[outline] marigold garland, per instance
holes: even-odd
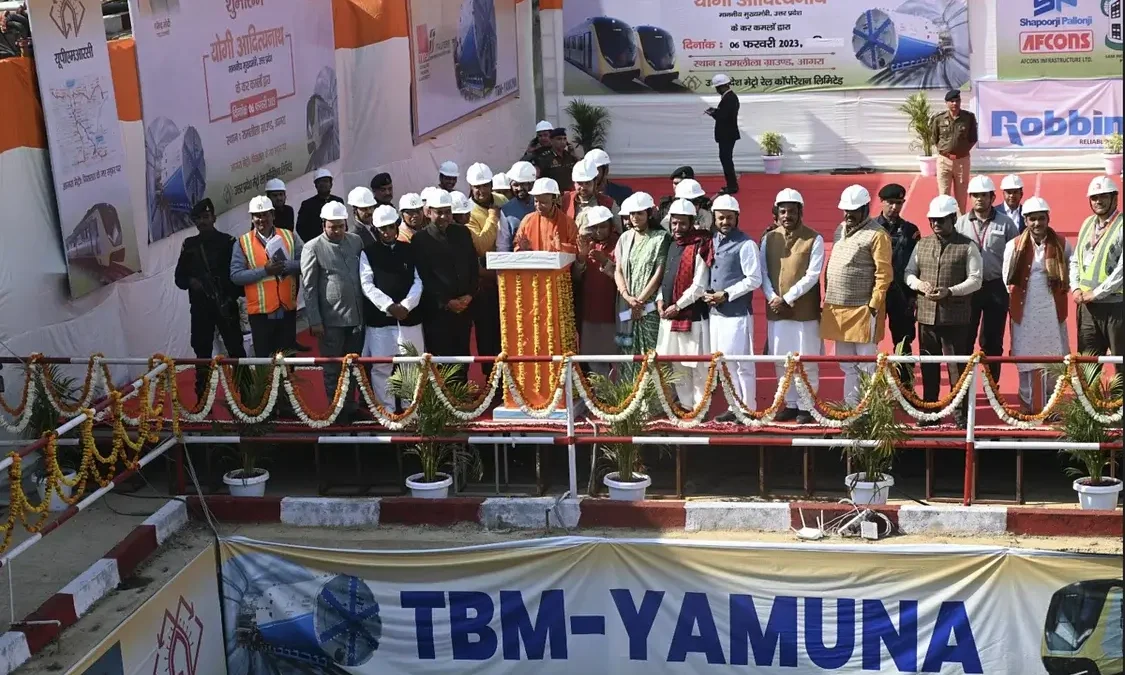
[[[668,410],[678,419],[682,421],[695,421],[710,405],[713,394],[714,380],[718,370],[718,363],[722,356],[721,352],[712,355],[708,368],[703,397],[702,396],[693,409],[682,412],[674,406],[668,406]],[[666,382],[661,368],[655,367],[657,381],[666,402],[670,401],[676,398]]]
[[[958,380],[951,388],[949,393],[936,402],[925,402],[917,396],[912,387],[905,385],[902,381],[897,367],[887,369],[894,385],[899,389],[910,404],[922,410],[941,410],[947,407],[961,389],[966,385],[972,370],[980,360],[982,353],[977,352],[970,356],[970,360],[965,364]]]
[[[790,359],[786,364],[786,368],[778,385],[780,393],[775,392],[774,402],[761,413],[757,412],[756,405],[748,405],[734,387],[730,387],[729,395],[733,398],[733,402],[742,410],[743,414],[754,420],[759,420],[772,418],[778,412],[784,404],[785,395],[790,387],[798,362],[794,359]],[[724,358],[720,363],[722,375],[729,382],[733,383],[733,377]]]
[[[1041,422],[1051,415],[1059,400],[1069,386],[1065,380],[1065,376],[1059,378],[1056,387],[1059,395],[1053,395],[1046,403],[1044,407],[1039,413],[1031,414],[1026,414],[1007,405],[1000,392],[1000,388],[993,377],[989,368],[982,366],[981,370],[985,379],[986,386],[990,388],[991,397],[998,403],[1004,414],[1021,422]]]
[[[511,349],[507,318],[509,316],[507,310],[507,274],[498,274],[497,276],[499,303],[501,343],[501,347],[505,352]]]
[[[632,405],[633,401],[641,392],[641,386],[649,369],[652,352],[641,362],[641,366],[634,379],[632,391],[619,405],[607,406],[597,399],[594,388],[580,368],[573,368],[574,380],[585,392],[584,398],[596,407],[597,411],[605,415],[616,415],[627,409]]]
[[[517,270],[514,275],[515,279],[515,307],[517,320],[516,323],[517,332],[515,353],[519,355],[526,355],[526,348],[522,317],[524,316],[523,301],[523,273]],[[521,361],[517,366],[517,370],[519,374],[519,379],[523,380],[526,376],[526,363]]]
[[[539,301],[539,280],[538,275],[532,275],[531,283],[532,305],[532,324],[533,328],[532,339],[532,347],[534,355],[539,355],[543,353],[541,350],[539,326],[544,317],[541,314],[541,304]],[[538,363],[533,363],[534,375],[534,387],[536,392],[540,392],[542,383],[541,376],[542,364]]]
[[[350,388],[351,367],[354,359],[359,358],[359,354],[351,353],[344,356],[333,395],[326,412],[322,415],[311,411],[301,393],[300,388],[292,378],[285,377],[285,388],[290,395],[295,408],[314,422],[326,422],[334,418],[342,399]]]

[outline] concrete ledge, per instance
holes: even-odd
[[[380,521],[380,500],[376,498],[361,498],[347,499],[343,498],[295,497],[286,497],[281,500],[279,515],[280,523],[304,527],[349,527],[378,526]]]
[[[701,531],[724,531],[739,530],[768,531],[775,532],[788,530],[790,526],[790,507],[788,503],[699,502],[690,501],[685,503],[685,530],[690,532]]]
[[[808,502],[794,502],[789,505],[791,510],[790,526],[795,529],[802,528],[801,516],[804,511],[805,525],[815,527],[822,514],[825,523],[855,510],[850,504],[836,503]],[[899,505],[880,505],[868,508],[888,518],[897,529],[899,525]]]
[[[580,519],[580,500],[570,499],[558,500],[552,497],[537,497],[533,498],[486,498],[480,508],[480,522],[487,529],[538,529],[557,528],[572,529],[578,526]]]
[[[161,545],[174,533],[187,524],[189,517],[187,505],[184,501],[173,499],[167,503],[143,522],[144,525],[148,525],[155,528],[156,541],[157,545]]]
[[[1123,534],[1123,511],[1098,511],[1090,510],[1030,508],[1011,508],[1007,510],[1006,527],[1007,532],[1018,535],[1047,536],[1088,536],[1121,538]]]
[[[956,506],[936,506],[902,505],[898,511],[899,531],[904,534],[950,533],[984,535],[1002,534],[1006,532],[1008,511],[1007,507],[985,506],[964,507]]]
[[[449,526],[461,523],[479,524],[481,520],[481,507],[485,498],[456,497],[438,500],[405,497],[383,498],[381,505],[381,522],[387,524]]]
[[[282,497],[270,496],[257,498],[251,497],[234,497],[222,495],[213,495],[205,497],[207,507],[219,521],[232,522],[280,522],[280,516]],[[192,518],[202,520],[203,516],[199,496],[186,496],[189,512]]]
[[[77,577],[61,589],[60,594],[69,595],[73,598],[75,616],[80,618],[97,602],[118,586],[121,581],[115,559],[102,558],[93,564]]]
[[[683,501],[673,501],[627,502],[588,498],[581,501],[579,528],[622,528],[672,530],[684,530],[686,523],[686,514]]]
[[[0,636],[0,673],[10,673],[30,659],[31,653],[26,636],[20,631],[10,631]]]

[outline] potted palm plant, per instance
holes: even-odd
[[[908,438],[905,425],[896,419],[897,403],[890,389],[893,385],[888,377],[883,375],[871,376],[861,372],[860,383],[861,392],[867,401],[864,413],[842,428],[843,437],[854,441],[843,450],[852,466],[860,469],[848,475],[845,480],[852,501],[857,505],[877,505],[886,503],[890,489],[894,484],[894,478],[889,473],[892,466],[897,445]],[[872,441],[876,444],[872,447],[861,446],[860,441]]]
[[[925,91],[918,91],[907,98],[905,102],[898,108],[907,118],[907,128],[913,138],[909,148],[920,153],[918,157],[920,172],[922,176],[931,177],[936,175],[936,158],[932,141],[932,129],[931,124],[934,113],[929,99]]]
[[[42,379],[33,375],[28,386],[35,387],[35,397],[29,421],[22,434],[27,440],[36,440],[59,426],[59,412],[52,403]],[[64,375],[57,364],[38,364],[45,379],[51,383],[53,398],[68,406],[74,406],[78,400],[80,385],[75,378]],[[56,458],[66,480],[73,481],[82,462],[82,451],[80,446],[59,444],[57,448]],[[48,499],[45,461],[43,468],[35,472],[34,477],[40,503]],[[55,512],[65,510],[69,506],[53,491],[49,498],[49,510]],[[72,487],[60,482],[58,488],[67,499],[72,496]]]
[[[269,471],[261,467],[260,446],[253,441],[239,443],[235,453],[239,467],[227,472],[221,477],[232,497],[263,497],[270,475]],[[240,366],[235,367],[234,377],[243,405],[249,408],[256,408],[268,397],[274,366]],[[237,424],[237,432],[240,437],[244,438],[264,435],[272,430],[273,426],[269,419],[276,415],[276,411],[270,415],[267,421],[251,424]]]
[[[422,471],[406,478],[405,483],[414,498],[442,499],[447,497],[455,475],[478,480],[483,476],[483,468],[479,454],[474,447],[464,444],[424,440],[407,450],[406,454],[418,457]],[[426,438],[439,438],[448,434],[457,424],[458,420],[437,394],[433,385],[428,383],[424,388],[417,403],[417,414],[410,428],[419,436]],[[423,365],[418,363],[397,364],[387,384],[390,393],[405,401],[413,398],[423,373]],[[474,394],[474,386],[456,377],[462,365],[440,364],[434,367],[443,381],[446,398],[455,405],[470,401]],[[404,356],[418,356],[418,350],[409,344],[404,347]]]
[[[1069,466],[1066,470],[1068,476],[1075,478],[1072,487],[1077,492],[1081,509],[1108,510],[1115,509],[1123,486],[1121,480],[1103,475],[1105,468],[1113,461],[1112,456],[1099,449],[1063,449],[1061,453],[1078,466]],[[1111,429],[1120,428],[1120,424],[1107,424],[1095,419],[1076,396],[1063,402],[1059,409],[1060,420],[1057,427],[1063,440],[1075,443],[1105,443],[1111,440]],[[1086,390],[1102,400],[1116,399],[1122,395],[1121,376],[1108,382],[1103,378],[1100,365],[1092,363],[1078,364],[1080,377],[1085,384]]]
[[[772,175],[780,174],[783,149],[782,143],[783,139],[782,135],[773,131],[766,131],[758,139],[762,152],[762,158],[764,165],[764,173]]]
[[[610,111],[606,107],[587,103],[583,99],[577,98],[570,101],[566,108],[567,113],[573,121],[571,128],[574,135],[573,142],[582,147],[585,153],[594,148],[604,148],[606,144],[608,131],[611,124]]]
[[[1104,159],[1104,170],[1106,175],[1115,176],[1121,176],[1123,167],[1123,138],[1121,133],[1115,132],[1104,139],[1103,143]]]

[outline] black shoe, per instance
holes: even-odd
[[[732,423],[737,421],[737,417],[733,411],[728,410],[728,411],[718,416],[714,420],[715,422],[724,423]]]
[[[963,430],[967,430],[967,418],[963,415],[955,415],[954,418],[955,424],[958,429]]]
[[[803,410],[799,410],[795,420],[797,424],[802,425],[811,424],[815,422],[814,417],[808,412]]]
[[[933,427],[938,426],[941,424],[940,420],[927,420],[918,422],[917,427]]]
[[[790,422],[796,420],[800,412],[797,408],[785,408],[776,414],[773,421],[780,422]]]

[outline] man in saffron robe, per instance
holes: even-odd
[[[535,202],[535,211],[524,218],[516,235],[515,252],[531,251],[559,252],[577,255],[577,230],[574,222],[559,206],[560,190],[557,182],[550,178],[540,178],[535,181],[531,194]]]

